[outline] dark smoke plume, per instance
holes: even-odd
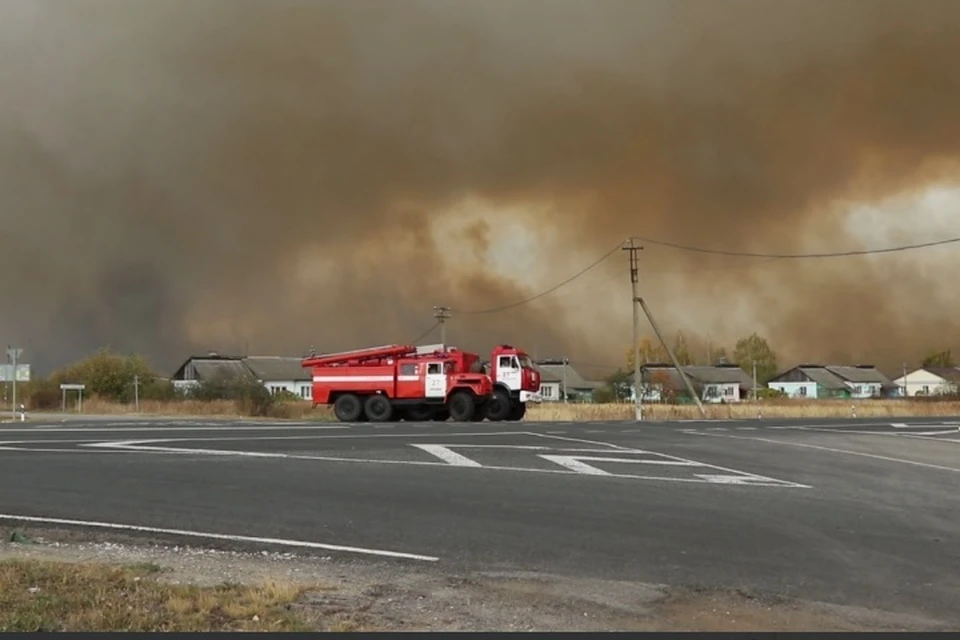
[[[955,180],[960,152],[960,3],[950,0],[745,1],[629,0],[518,2],[374,0],[6,0],[0,9],[0,208],[3,212],[3,334],[28,350],[33,364],[50,367],[104,345],[143,351],[167,369],[192,350],[211,349],[300,354],[309,344],[323,350],[413,339],[429,326],[433,304],[477,311],[523,299],[567,276],[630,233],[734,250],[784,251],[846,249],[860,242],[844,230],[845,204],[874,202]],[[787,358],[814,360],[834,355],[891,363],[958,342],[954,318],[960,302],[939,273],[925,274],[898,257],[794,263],[688,256],[650,246],[643,256],[643,291],[668,327],[709,334],[717,344],[760,329]],[[619,364],[631,338],[626,257],[619,254],[568,289],[501,314],[453,316],[449,338],[465,347],[487,349],[493,341],[511,341],[546,354]],[[481,213],[459,220],[465,201]],[[497,248],[512,258],[487,262]]]

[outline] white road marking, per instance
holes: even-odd
[[[960,472],[960,469],[910,460],[868,453],[802,443],[747,436],[724,435],[704,433],[700,435],[707,437],[718,437],[735,439],[750,440],[780,445],[797,447],[870,458],[916,466],[940,470],[955,472]]]
[[[496,465],[482,465],[463,456],[458,465],[448,461],[438,462],[304,455],[297,454],[169,447],[151,444],[164,440],[134,440],[134,441],[94,443],[85,446],[132,451],[167,453],[189,456],[202,456],[207,455],[248,458],[283,459],[348,463],[431,467],[436,468],[469,468],[512,472],[541,473],[567,475],[587,475],[570,469],[551,469],[512,467]],[[727,472],[750,479],[749,484],[759,486],[802,488],[810,488],[809,486],[723,468],[713,465],[691,461],[663,454],[623,448],[615,446],[614,454],[643,453]],[[603,477],[656,481],[717,484],[716,476],[705,476],[701,478],[665,477],[603,472]],[[586,452],[599,454],[609,450],[590,449]],[[436,456],[439,450],[425,449]],[[449,452],[442,454],[448,456],[452,452],[446,447],[442,447]],[[600,460],[616,461],[610,458],[596,458]],[[694,466],[687,464],[679,464],[675,466]],[[412,445],[422,449],[424,445]],[[452,437],[459,434],[446,434]],[[602,475],[598,473],[589,475]]]
[[[540,454],[540,457],[564,467],[578,474],[591,475],[597,475],[608,476],[612,474],[584,463],[578,457]]]
[[[100,433],[115,432],[119,433],[134,432],[155,432],[212,431],[263,431],[276,430],[280,431],[293,430],[340,430],[349,429],[349,426],[314,426],[296,425],[288,426],[284,425],[232,426],[158,426],[144,427],[115,428],[107,427],[80,427],[26,428],[10,429],[0,428],[0,433]]]
[[[55,518],[0,514],[0,519],[18,521],[79,526],[97,528],[134,531],[190,537],[283,546],[321,549],[334,551],[401,558],[432,562],[439,561],[438,557],[384,550],[285,539],[267,538],[161,528],[123,524]]]
[[[482,467],[482,465],[446,447],[439,445],[434,445],[414,444],[413,446],[433,455],[453,466],[468,467]]]
[[[906,423],[891,423],[891,425],[895,428],[907,428],[911,426]]]

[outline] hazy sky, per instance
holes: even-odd
[[[430,326],[433,304],[478,311],[528,297],[568,277],[631,233],[735,251],[820,251],[960,235],[955,184],[960,147],[959,3],[952,0],[716,1],[710,0],[390,0],[0,0],[0,207],[5,225],[2,334],[40,368],[69,360],[102,345],[144,352],[166,371],[193,351],[212,349],[298,354],[310,346],[327,350],[414,339]],[[958,343],[953,246],[911,256],[775,263],[684,254],[649,246],[642,259],[642,290],[666,327],[708,334],[720,344],[757,328],[789,359],[841,359],[895,362]],[[504,313],[453,317],[448,335],[463,347],[483,349],[504,341],[589,362],[619,364],[630,342],[630,308],[626,256],[619,254],[581,280],[533,303]],[[941,200],[923,199],[933,185]]]

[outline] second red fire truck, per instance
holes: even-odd
[[[348,422],[368,420],[376,422],[394,421],[404,419],[418,421],[451,419],[455,421],[522,420],[528,402],[539,402],[540,377],[527,354],[508,345],[500,345],[493,350],[488,372],[475,354],[437,345],[418,348],[410,345],[386,345],[378,347],[307,357],[300,363],[312,372],[312,394],[314,406],[331,404],[338,420]]]

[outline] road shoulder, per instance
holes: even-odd
[[[174,583],[199,585],[283,583],[310,586],[296,606],[300,614],[321,630],[502,631],[914,631],[947,630],[946,626],[931,620],[854,608],[788,600],[773,595],[701,589],[694,585],[672,588],[635,582],[588,580],[533,573],[495,572],[457,574],[440,568],[423,568],[402,563],[338,560],[320,555],[216,550],[202,547],[185,547],[139,540],[97,536],[52,530],[32,530],[19,542],[0,543],[0,560],[23,559],[112,564],[155,564],[162,568],[161,579]]]

